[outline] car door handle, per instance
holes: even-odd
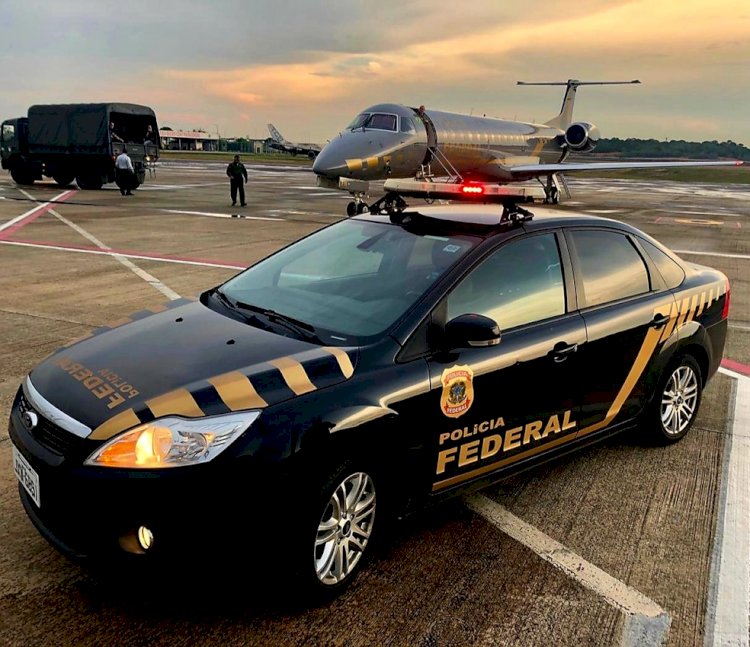
[[[660,328],[664,326],[668,323],[670,319],[670,315],[663,315],[657,313],[650,324],[651,327],[656,328]]]
[[[558,363],[565,361],[569,356],[577,351],[578,344],[567,344],[564,342],[560,342],[556,344],[551,352],[554,361]]]

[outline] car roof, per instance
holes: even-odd
[[[410,207],[403,211],[403,216],[422,217],[428,222],[432,221],[435,225],[454,230],[458,233],[463,232],[482,235],[490,237],[513,230],[513,226],[507,222],[501,222],[504,207],[500,204],[485,204],[479,205],[453,204],[449,205],[426,206],[417,208]],[[620,221],[570,210],[562,211],[548,207],[532,205],[523,205],[523,209],[532,213],[534,218],[522,222],[524,230],[531,231],[556,227],[583,226],[607,226],[641,234],[640,230]],[[355,218],[383,222],[384,216],[364,214]]]

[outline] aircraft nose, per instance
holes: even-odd
[[[337,145],[338,142],[329,142],[317,156],[313,164],[313,170],[316,174],[332,178],[336,178],[345,175],[347,168],[344,157]]]

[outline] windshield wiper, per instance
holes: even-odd
[[[267,318],[271,322],[282,325],[306,340],[317,343],[323,343],[319,336],[315,333],[315,327],[310,324],[281,313],[268,309],[237,301],[236,307],[260,314]]]
[[[222,304],[231,309],[236,309],[235,303],[223,292],[218,288],[214,289],[212,294],[217,297],[217,298]]]

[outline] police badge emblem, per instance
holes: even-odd
[[[441,409],[445,416],[453,418],[458,418],[469,410],[474,401],[473,380],[473,372],[468,365],[456,365],[444,370],[441,377],[441,381],[443,388],[440,403]]]

